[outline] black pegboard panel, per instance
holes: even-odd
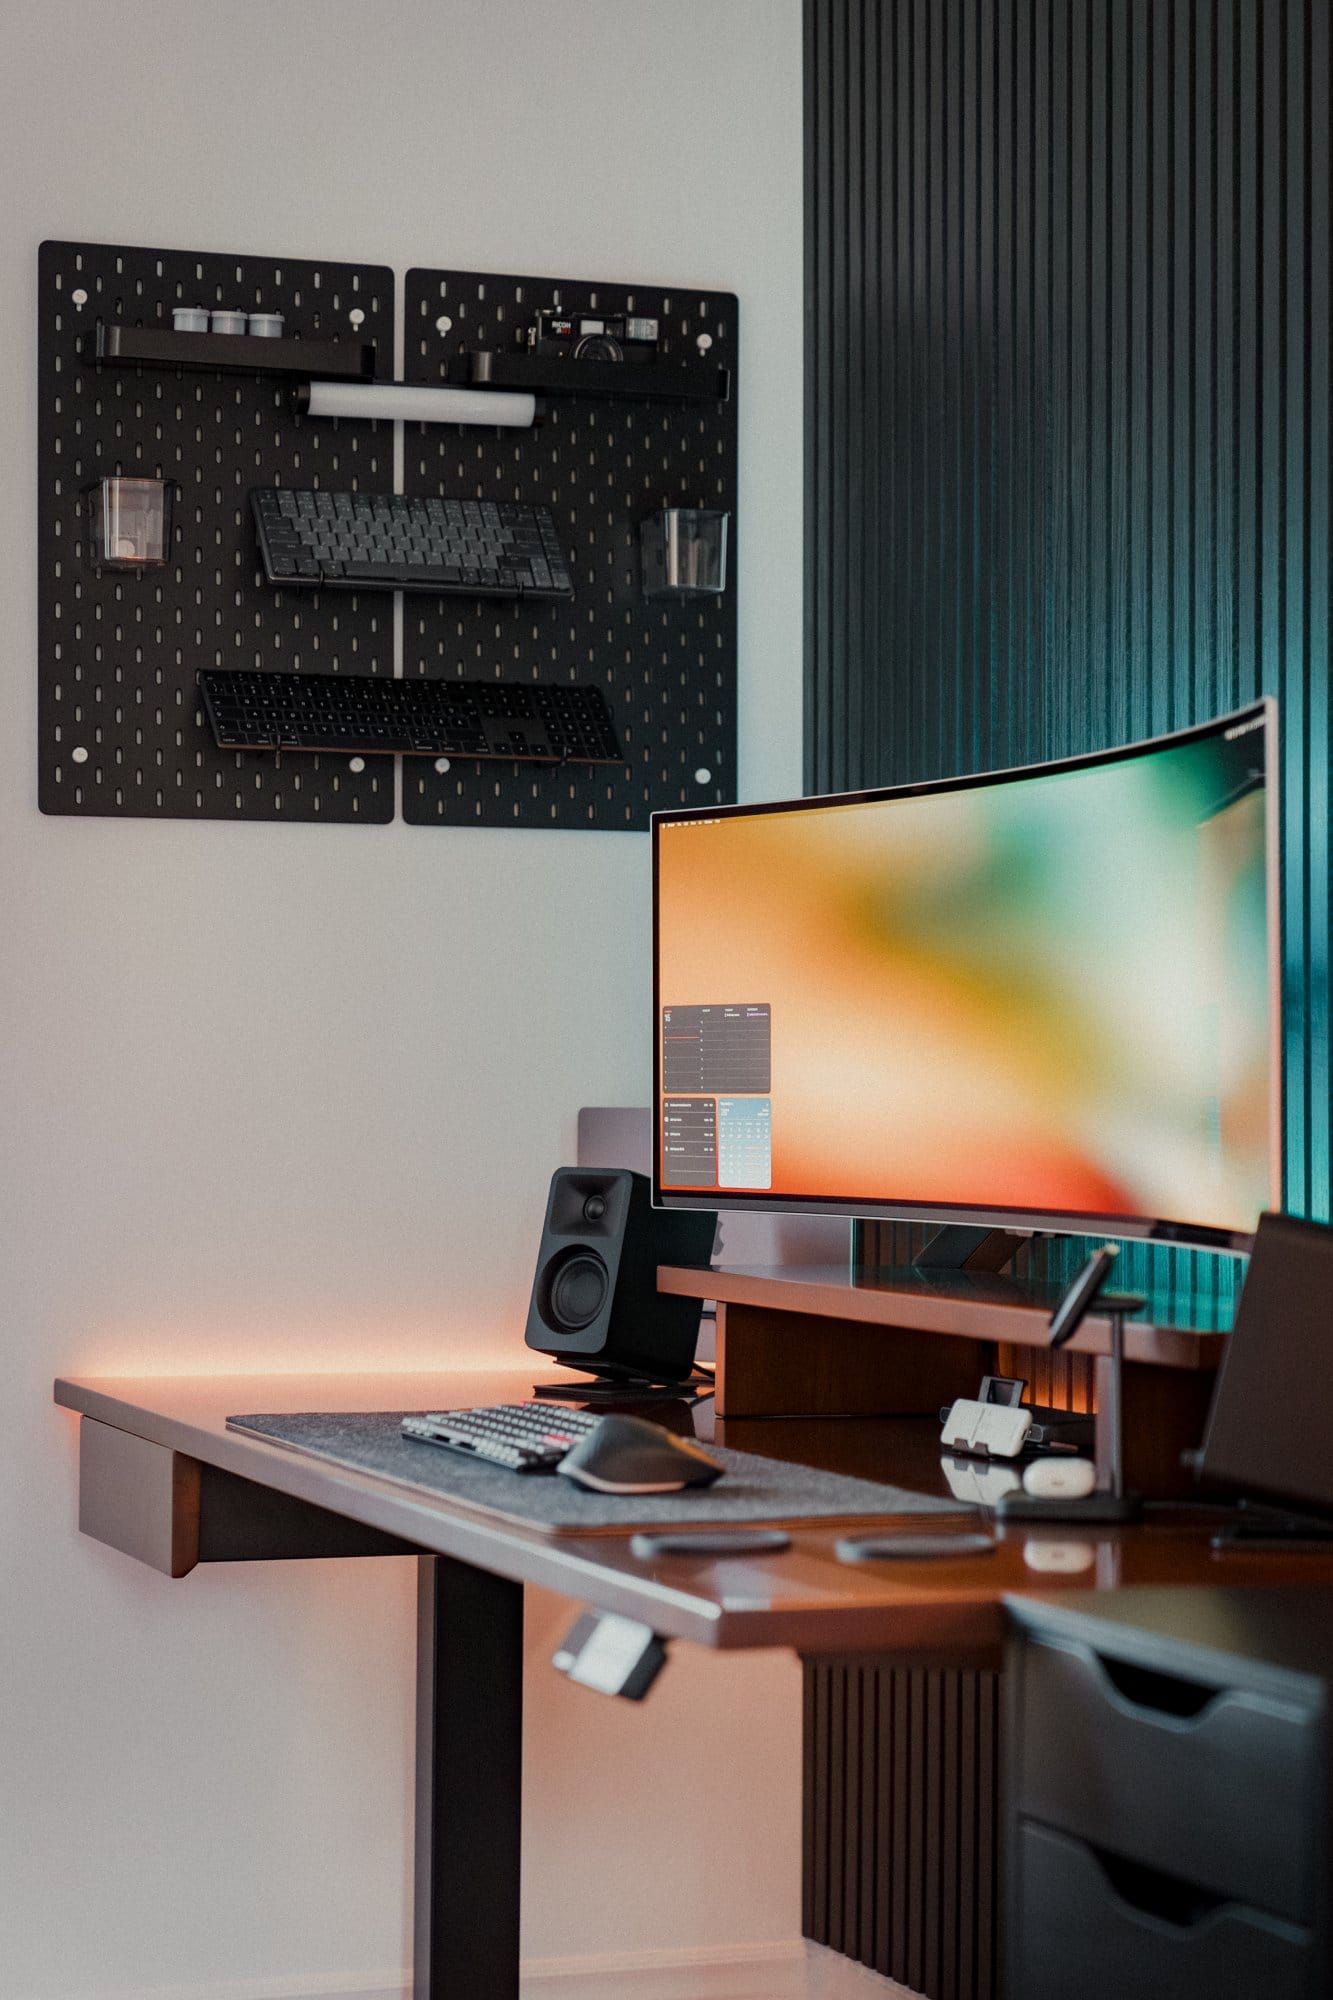
[[[452,763],[443,774],[425,760],[405,760],[402,811],[413,823],[643,829],[651,810],[729,802],[736,793],[736,301],[730,294],[414,268],[405,281],[406,378],[418,384],[441,384],[475,350],[510,352],[540,306],[658,317],[665,359],[693,358],[730,371],[729,400],[639,402],[578,395],[549,398],[542,423],[531,431],[406,425],[403,480],[407,493],[507,499],[550,505],[570,557],[576,596],[572,604],[531,606],[406,597],[404,616],[404,673],[519,681],[595,682],[605,695],[627,756],[625,769]],[[719,507],[730,512],[727,589],[717,597],[646,601],[640,585],[639,523],[664,505]]]
[[[379,375],[393,374],[394,275],[385,267],[47,241],[40,254],[39,636],[40,805],[47,813],[380,823],[394,816],[394,760],[372,758],[356,773],[346,757],[219,752],[202,716],[194,680],[199,666],[392,673],[393,597],[274,592],[259,572],[246,493],[253,485],[276,483],[388,492],[394,487],[392,425],[297,418],[290,410],[290,384],[258,375],[92,364],[80,344],[97,320],[170,330],[173,306],[200,304],[282,312],[291,337],[374,341]],[[157,573],[98,575],[83,553],[82,488],[115,472],[179,481],[172,561]]]

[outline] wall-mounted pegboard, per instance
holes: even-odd
[[[240,367],[160,364],[177,305],[283,313],[285,337],[313,343],[348,342],[348,374],[393,375],[394,279],[386,268],[50,241],[40,252],[40,806],[52,813],[384,823],[393,816],[394,764],[387,758],[218,750],[202,713],[194,677],[201,666],[389,674],[395,670],[393,595],[274,590],[258,563],[247,495],[257,484],[392,492],[395,442],[390,424],[297,415],[289,380]],[[643,829],[651,810],[732,800],[736,758],[736,302],[733,295],[416,269],[407,274],[407,381],[467,381],[480,353],[523,369],[520,336],[541,307],[652,317],[660,328],[650,396],[619,393],[629,371],[571,365],[573,391],[542,397],[534,429],[409,424],[404,439],[404,491],[549,505],[570,556],[576,594],[570,605],[404,597],[401,669],[406,675],[599,686],[627,756],[623,767],[404,759],[403,813],[411,823]],[[84,489],[110,474],[175,480],[179,494],[170,562],[142,573],[99,571],[87,548]],[[716,596],[648,600],[640,577],[639,522],[664,506],[721,508],[730,517],[726,591]],[[357,342],[376,348],[358,372]]]
[[[453,764],[442,774],[424,760],[404,760],[403,816],[415,824],[490,824],[643,829],[651,810],[728,802],[736,795],[736,298],[731,294],[415,268],[406,275],[404,376],[419,385],[468,380],[471,355],[513,356],[539,308],[656,318],[660,365],[728,384],[729,394],[644,399],[563,392],[543,399],[543,419],[532,431],[407,425],[404,458],[405,491],[517,500],[550,506],[570,560],[576,596],[569,605],[529,606],[407,596],[404,611],[405,674],[597,683],[605,697],[627,758],[624,767]],[[727,589],[718,596],[646,600],[640,577],[639,523],[665,505],[724,509],[730,514]],[[625,360],[609,378],[628,383],[637,364]],[[575,382],[582,362],[559,363]]]
[[[380,375],[392,374],[395,281],[385,267],[47,241],[40,252],[39,397],[39,803],[46,813],[383,823],[394,816],[393,761],[368,758],[359,774],[345,757],[219,751],[199,706],[194,674],[202,666],[392,673],[393,598],[273,591],[259,571],[247,495],[254,485],[285,483],[389,492],[393,487],[393,427],[368,421],[322,424],[293,415],[288,381],[255,373],[93,362],[86,353],[97,324],[170,330],[174,306],[198,304],[283,313],[287,337],[376,345]],[[83,488],[111,473],[178,481],[171,561],[159,571],[98,573],[86,551]]]

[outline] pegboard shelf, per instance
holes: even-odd
[[[618,362],[475,350],[452,364],[449,379],[462,385],[523,390],[542,395],[592,397],[656,402],[671,401],[726,402],[730,393],[730,370],[682,361]]]
[[[148,366],[367,383],[375,377],[376,349],[373,343],[274,338],[245,334],[219,334],[150,328],[100,321],[83,337],[82,352],[87,360],[114,366]]]

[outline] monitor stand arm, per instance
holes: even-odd
[[[995,1228],[950,1224],[941,1226],[914,1257],[913,1267],[924,1269],[951,1269],[995,1273],[1003,1271],[1020,1248],[1030,1240],[1029,1235]]]

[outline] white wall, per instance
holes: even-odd
[[[801,10],[797,0],[286,0],[5,0],[0,9],[0,450],[9,501],[0,549],[0,1188],[0,1992],[9,2000],[232,1989],[266,1995],[381,1984],[406,1960],[411,1623],[408,1564],[212,1569],[174,1586],[76,1535],[73,1422],[49,1404],[52,1375],[415,1364],[517,1353],[546,1180],[573,1149],[578,1104],[648,1100],[646,837],[45,819],[36,810],[35,304],[37,245],[44,236],[672,282],[736,290],[742,312],[740,683],[742,797],[799,788]],[[642,1712],[568,1689],[544,1664],[569,1606],[540,1597],[533,1608],[525,1951],[538,1957],[779,1941],[797,1933],[798,1671],[789,1659],[679,1657]]]

